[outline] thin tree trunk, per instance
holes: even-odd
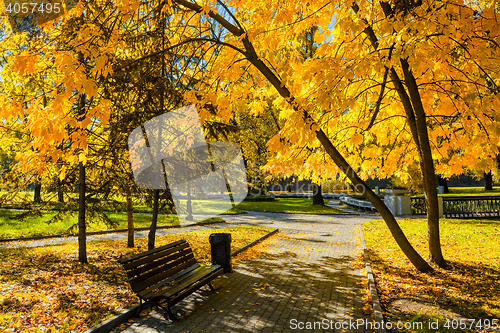
[[[313,191],[313,195],[312,197],[313,201],[313,205],[325,206],[322,194],[322,186],[314,183],[312,185]]]
[[[63,185],[62,185],[60,180],[58,177],[57,182],[57,186],[58,202],[63,203],[64,203],[64,196]]]
[[[409,65],[406,59],[400,59],[401,68],[403,69],[404,79],[408,92],[407,94],[405,87],[395,69],[392,66],[389,71],[392,81],[403,105],[412,136],[418,151],[420,167],[422,175],[424,192],[425,193],[427,210],[429,245],[429,261],[437,263],[441,267],[446,267],[446,262],[443,257],[440,244],[439,221],[439,213],[437,191],[435,181],[435,175],[434,164],[428,136],[426,117],[415,78],[411,72]],[[372,28],[368,25],[364,30],[374,48],[378,49],[378,40]],[[393,14],[389,2],[381,1],[380,4],[387,18]],[[359,11],[359,6],[355,3],[351,6],[356,13]]]
[[[423,186],[426,199],[428,226],[429,246],[429,261],[437,263],[441,267],[446,267],[446,262],[443,257],[440,244],[438,199],[435,181],[435,173],[428,135],[425,112],[423,106],[416,81],[409,67],[407,60],[400,58],[400,63],[403,70],[405,83],[408,90],[409,96],[397,73],[392,66],[389,71],[393,83],[404,107],[411,133],[419,154],[419,159],[423,182]],[[378,49],[378,40],[372,28],[368,25],[364,30],[374,48]],[[380,4],[387,18],[392,15],[392,10],[390,4],[382,0]],[[352,6],[353,10],[357,13],[360,9],[355,2]]]
[[[493,190],[493,176],[491,171],[487,172],[489,173],[484,173],[485,185],[484,190],[486,191]]]
[[[87,263],[86,240],[86,206],[85,208],[86,200],[86,167],[83,162],[79,162],[79,204],[78,227],[78,236],[79,258],[80,263]],[[84,109],[86,104],[86,94],[81,94],[79,100],[79,112],[80,116],[79,120],[82,121],[85,117],[85,113]],[[79,60],[81,64],[85,67],[85,60],[83,55],[80,51],[79,56]]]
[[[132,200],[130,187],[126,185],[126,196],[127,210],[127,214],[128,238],[127,247],[132,248],[134,247],[134,229],[133,208],[133,204]]]
[[[148,238],[148,250],[150,250],[154,249],[155,245],[155,238],[157,223],[159,207],[159,194],[160,190],[154,190],[153,207],[152,223],[151,224],[149,233]]]
[[[41,190],[42,184],[41,186],[40,177],[35,185],[34,194],[34,202],[36,203],[40,203],[41,201]]]
[[[79,232],[78,236],[79,252],[79,261],[82,263],[87,263],[86,242],[86,230],[85,209],[85,205],[86,185],[85,181],[86,173],[85,166],[81,161],[79,164],[79,205],[78,228]]]

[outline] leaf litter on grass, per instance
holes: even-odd
[[[127,248],[127,239],[87,242],[88,265],[79,263],[77,258],[78,248],[77,243],[31,248],[12,248],[0,249],[0,331],[25,332],[82,332],[139,301],[128,285],[126,275],[117,259],[121,257],[145,251],[147,247],[147,238],[136,238],[136,247],[132,249]],[[156,236],[156,245],[160,246],[182,239],[188,240],[199,262],[206,264],[210,261],[210,246],[208,240],[209,235],[214,232],[229,232],[232,236],[232,250],[237,249],[269,232],[273,228],[253,227],[238,227],[221,229],[190,231],[182,233]],[[259,255],[258,251],[252,250],[241,253],[241,259]]]
[[[433,273],[422,273],[415,269],[399,249],[382,221],[373,221],[363,225],[363,230],[369,251],[378,291],[386,320],[407,322],[419,315],[419,321],[440,320],[442,329],[446,321],[473,319],[491,320],[500,318],[500,246],[500,236],[497,231],[500,225],[500,221],[442,219],[440,223],[441,229],[441,240],[444,257],[451,264],[448,270],[436,268]],[[419,253],[425,257],[427,253],[427,221],[423,219],[402,219],[398,222],[410,241]],[[483,327],[474,327],[469,331],[485,332],[490,330]],[[416,330],[406,330],[412,332]]]

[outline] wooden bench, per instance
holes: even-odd
[[[165,310],[165,316],[174,321],[178,318],[171,312],[171,306],[185,298],[203,286],[208,285],[213,292],[215,290],[211,283],[212,280],[224,273],[223,269],[220,265],[204,266],[200,266],[197,262],[190,246],[184,239],[176,242],[141,253],[117,260],[124,266],[131,286],[133,290],[140,298],[140,305],[136,315],[139,315],[144,306],[158,306]],[[166,307],[159,303],[166,302]]]

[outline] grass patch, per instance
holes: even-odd
[[[246,202],[244,201],[238,204],[237,208],[245,210],[267,211],[272,212],[294,213],[317,214],[349,214],[341,210],[326,206],[318,206],[312,205],[312,199],[306,198],[275,198],[275,201],[263,202]],[[330,200],[328,199],[324,200],[325,204]]]
[[[128,285],[126,275],[121,266],[117,261],[119,257],[145,251],[147,247],[147,237],[136,239],[136,248],[130,249],[126,248],[127,239],[87,242],[87,249],[89,264],[82,264],[77,261],[78,245],[73,243],[35,248],[0,249],[0,327],[0,331],[33,332],[82,332],[96,324],[116,314],[139,301]],[[239,248],[269,232],[273,228],[255,227],[238,227],[221,229],[192,231],[156,237],[156,245],[161,246],[182,239],[187,240],[191,245],[198,261],[205,264],[210,261],[210,246],[208,240],[209,235],[214,232],[230,232],[232,236],[232,250]]]
[[[466,319],[500,319],[500,255],[500,221],[475,220],[441,219],[441,234],[443,254],[452,267],[448,270],[437,269],[429,274],[418,272],[405,257],[394,241],[383,221],[373,221],[363,224],[363,231],[369,252],[386,321],[423,322],[423,329],[409,329],[404,332],[437,332],[428,328],[428,322],[438,320],[440,325],[439,332],[455,331],[444,327],[447,321]],[[423,219],[404,219],[398,221],[401,227],[418,252],[425,258],[427,254],[427,221]],[[466,331],[483,332],[479,327],[469,328],[472,323],[468,322]]]

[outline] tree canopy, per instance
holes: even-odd
[[[427,200],[429,218],[430,260],[444,266],[439,241],[439,223],[435,182],[436,172],[446,177],[461,173],[465,165],[490,171],[498,154],[500,90],[498,3],[485,1],[469,2],[460,0],[430,1],[312,1],[276,2],[265,0],[194,1],[180,0],[150,2],[129,0],[120,2],[98,1],[81,1],[67,13],[30,31],[4,31],[2,77],[10,83],[1,90],[2,118],[22,123],[32,136],[27,152],[18,157],[19,161],[44,174],[48,162],[62,159],[71,164],[88,161],[89,130],[107,125],[117,111],[116,96],[104,88],[109,85],[143,87],[140,95],[125,96],[132,104],[131,111],[142,102],[159,110],[166,109],[157,95],[147,95],[146,90],[160,83],[163,92],[168,83],[182,93],[167,97],[177,103],[198,103],[202,121],[226,123],[249,108],[257,115],[267,112],[270,98],[283,124],[267,145],[272,156],[266,167],[271,172],[285,166],[296,167],[296,173],[308,174],[319,166],[328,166],[314,176],[324,177],[343,171],[355,185],[365,186],[362,179],[371,176],[385,177],[395,174],[405,178],[411,165],[418,161]],[[431,269],[411,247],[385,206],[367,187],[365,195],[381,213],[401,247],[420,270]],[[166,59],[170,60],[168,73],[159,69]],[[85,105],[77,103],[82,95],[87,96]]]

